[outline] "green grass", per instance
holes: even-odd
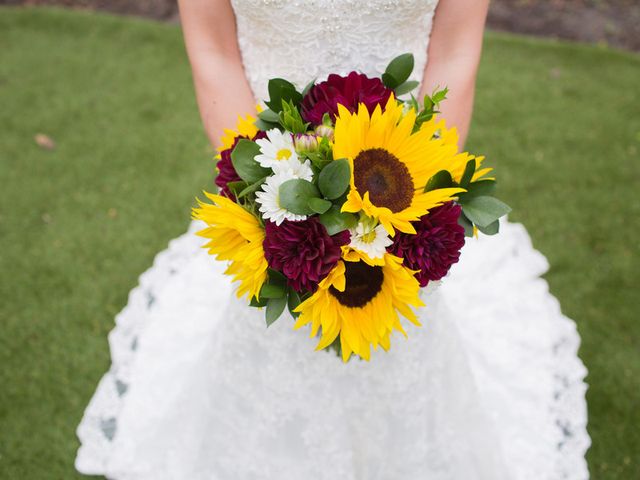
[[[210,153],[200,126],[179,28],[137,20],[65,11],[4,8],[0,10],[0,334],[0,478],[13,479],[74,478],[73,461],[78,443],[73,432],[100,376],[110,365],[106,336],[138,277],[169,239],[185,231],[194,194],[212,185]],[[583,340],[581,355],[590,371],[588,397],[593,444],[588,457],[594,480],[640,479],[640,336],[638,283],[640,266],[638,251],[640,120],[640,59],[627,53],[489,33],[479,80],[476,116],[469,147],[486,154],[499,171],[503,198],[515,208],[511,219],[526,223],[536,246],[549,258],[552,268],[547,277],[565,312],[577,321]],[[54,151],[41,150],[32,139],[37,132],[49,135],[57,143]]]

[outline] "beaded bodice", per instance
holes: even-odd
[[[267,80],[274,77],[284,77],[294,82],[301,88],[314,79],[322,80],[330,73],[347,73],[354,69],[370,75],[380,75],[390,60],[401,53],[412,52],[415,58],[415,67],[411,78],[420,81],[426,64],[429,39],[433,16],[438,0],[231,0],[236,15],[238,39],[247,77],[257,99],[263,99],[266,95]]]

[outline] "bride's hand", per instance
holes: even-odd
[[[459,147],[463,149],[469,128],[473,106],[476,77],[481,54],[484,29],[488,7],[488,0],[440,0],[436,12],[428,52],[428,61],[425,69],[420,98],[426,93],[431,94],[435,88],[447,86],[450,92],[447,100],[441,104],[441,115],[447,122],[448,127],[455,126],[459,134]]]
[[[187,51],[191,65],[198,105],[206,133],[212,144],[216,144],[224,129],[235,124],[238,114],[255,112],[255,100],[244,71],[239,48],[237,42],[235,16],[229,0],[178,0],[181,20]]]

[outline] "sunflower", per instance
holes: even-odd
[[[199,207],[193,209],[192,217],[203,221],[209,226],[196,234],[211,240],[203,246],[219,260],[231,262],[224,274],[233,276],[233,281],[240,281],[237,294],[239,298],[246,294],[248,299],[258,296],[261,288],[267,277],[267,269],[268,265],[264,255],[263,244],[265,234],[256,217],[237,204],[225,197],[204,192],[214,204],[210,204],[198,200]]]
[[[256,119],[248,113],[245,117],[238,116],[236,130],[228,129],[224,129],[224,133],[220,140],[220,144],[218,148],[219,153],[232,147],[237,137],[245,137],[251,140],[258,133],[258,129],[255,124]],[[258,106],[258,112],[260,109]]]
[[[371,345],[377,350],[378,344],[387,351],[390,346],[390,334],[394,329],[406,334],[400,322],[399,313],[416,325],[420,324],[411,306],[418,307],[424,305],[418,295],[420,287],[412,272],[403,266],[401,258],[386,253],[384,266],[372,266],[363,261],[353,262],[340,260],[330,273],[319,284],[318,290],[294,310],[300,314],[294,328],[298,328],[311,323],[311,337],[316,336],[321,327],[321,337],[316,349],[324,349],[333,343],[339,335],[343,361],[347,361],[353,353],[369,361]]]
[[[442,151],[443,155],[449,158],[448,164],[446,168],[451,174],[456,183],[460,181],[468,161],[474,159],[476,162],[476,170],[472,178],[473,182],[493,170],[490,168],[480,168],[485,158],[484,156],[474,156],[466,152],[458,152],[458,136],[457,129],[454,127],[447,129],[445,120],[438,119],[434,116],[431,120],[422,124],[421,129],[426,133],[433,136],[437,131],[438,135],[433,138],[433,142],[438,145]]]
[[[465,190],[457,188],[444,188],[427,192],[423,191],[428,180],[438,171],[447,169],[458,150],[440,139],[433,139],[434,128],[422,128],[412,134],[417,113],[412,109],[405,113],[402,104],[397,103],[392,94],[383,111],[378,104],[371,115],[364,104],[360,104],[357,113],[352,113],[339,104],[335,127],[333,153],[334,158],[347,158],[351,167],[351,188],[342,209],[346,212],[361,212],[378,220],[392,236],[396,229],[406,233],[416,233],[410,222],[417,220],[432,208],[451,200],[457,194]]]

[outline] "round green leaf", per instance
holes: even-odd
[[[331,208],[332,204],[330,201],[320,198],[311,198],[309,201],[309,206],[315,213],[322,214]]]
[[[424,192],[428,192],[433,190],[445,188],[449,188],[453,186],[453,180],[451,175],[449,171],[445,170],[441,170],[432,176],[428,181],[425,187]]]
[[[300,179],[292,179],[283,183],[279,188],[279,203],[281,207],[292,213],[300,215],[311,215],[316,212],[310,207],[309,202],[312,198],[319,198],[320,196],[318,189],[314,184],[306,180]]]
[[[383,82],[390,88],[395,88],[407,81],[414,67],[414,59],[413,54],[409,53],[400,55],[392,60],[387,67],[383,76]],[[393,78],[395,85],[388,85],[389,77]]]
[[[333,161],[323,168],[318,177],[318,186],[323,195],[330,200],[336,199],[343,195],[349,186],[351,173],[348,160],[344,159],[339,159]]]
[[[341,212],[339,207],[333,206],[326,212],[319,216],[319,221],[323,224],[329,235],[334,235],[340,232],[354,227],[357,223],[357,216],[351,213]]]
[[[231,159],[234,167],[240,178],[251,184],[269,175],[272,171],[263,167],[255,160],[255,156],[260,153],[260,147],[255,142],[245,139],[241,139],[231,153]]]
[[[468,199],[463,206],[463,211],[467,218],[473,222],[476,226],[484,228],[487,227],[504,215],[511,211],[510,207],[494,197],[486,196],[476,196]]]
[[[268,300],[266,308],[265,317],[267,325],[268,327],[275,322],[280,316],[283,312],[287,304],[287,298],[288,297],[284,296],[279,298],[272,298]]]

